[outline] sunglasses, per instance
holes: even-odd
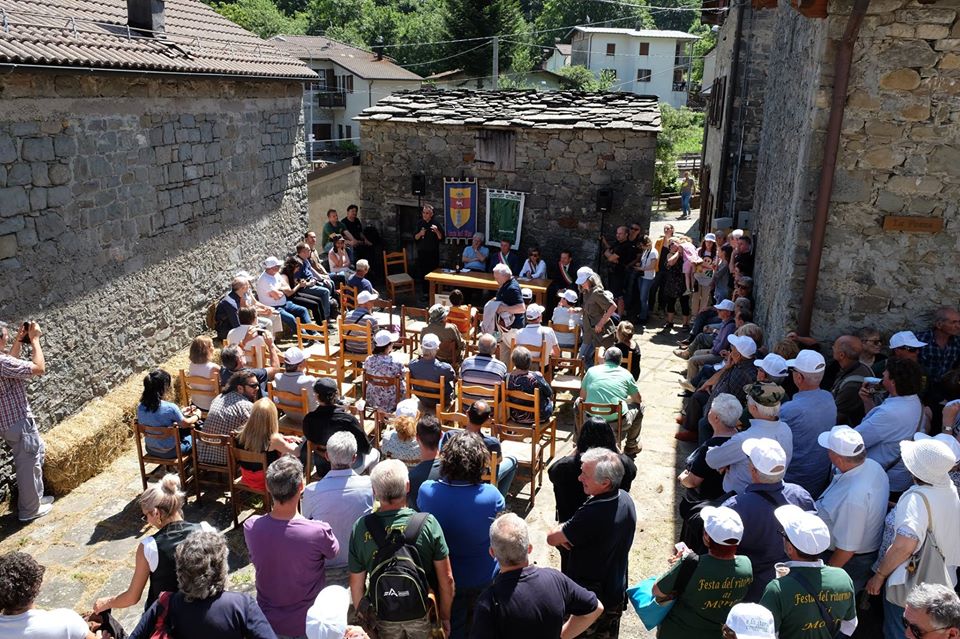
[[[244,383],[243,385],[250,388],[258,388],[260,383],[256,382],[250,382],[248,383]]]
[[[909,630],[917,639],[921,639],[928,634],[946,629],[950,626],[946,627],[935,628],[925,631],[924,631],[918,626],[908,621],[905,615],[902,618],[903,626],[905,630]]]

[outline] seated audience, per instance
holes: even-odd
[[[679,483],[686,489],[679,505],[680,516],[686,522],[693,513],[698,505],[717,499],[726,492],[723,487],[723,473],[713,468],[707,463],[706,456],[709,450],[719,448],[738,433],[737,426],[742,414],[742,406],[733,395],[724,393],[716,397],[707,416],[708,421],[713,430],[713,436],[686,458],[685,469],[678,477]]]
[[[336,289],[336,286],[331,275],[324,266],[323,261],[320,254],[317,250],[317,234],[313,231],[307,231],[304,235],[303,242],[309,251],[301,250],[300,245],[297,248],[297,255],[308,261],[315,277],[326,287],[334,294]]]
[[[346,280],[346,285],[355,288],[358,293],[362,291],[377,294],[370,280],[366,277],[370,270],[370,266],[367,260],[362,259],[357,261],[356,266],[356,272]]]
[[[428,310],[428,321],[420,333],[421,340],[431,334],[439,338],[440,343],[437,357],[442,361],[452,364],[456,364],[462,361],[465,343],[459,329],[452,323],[447,320],[448,308],[440,304],[435,304]]]
[[[426,391],[415,383],[418,379],[434,383],[439,383],[442,376],[444,383],[443,393],[445,398],[444,405],[449,406],[453,400],[454,386],[457,376],[453,367],[448,363],[437,359],[438,353],[442,346],[441,339],[431,332],[421,336],[421,356],[408,364],[412,388],[410,392],[415,394],[418,388]],[[421,397],[420,401],[424,406],[433,409],[437,403],[435,398]]]
[[[641,353],[639,345],[634,340],[634,326],[631,322],[624,320],[618,324],[615,331],[616,341],[612,347],[618,349],[621,353],[622,357],[622,361],[627,359],[629,354],[631,355],[629,371],[634,378],[638,378],[640,371],[640,365]]]
[[[506,364],[495,357],[497,346],[497,340],[493,335],[485,333],[480,336],[477,343],[478,354],[465,358],[460,367],[459,374],[462,386],[473,386],[492,387],[505,381],[508,372]],[[465,398],[471,401],[481,398],[468,396],[465,392]]]
[[[736,330],[735,312],[736,308],[733,302],[725,299],[714,306],[720,321],[720,326],[715,333],[705,331],[701,333],[685,348],[678,348],[673,353],[688,361],[686,380],[692,383],[700,369],[706,365],[717,364],[723,361],[722,353],[729,350],[728,338]]]
[[[528,251],[528,258],[524,263],[520,270],[518,277],[525,279],[546,279],[546,262],[542,261],[539,248],[535,247],[531,247]]]
[[[232,375],[239,370],[249,370],[256,376],[258,384],[258,394],[261,387],[274,378],[281,371],[279,354],[272,340],[268,335],[263,335],[269,350],[267,354],[266,368],[255,368],[249,367],[245,352],[240,345],[234,345],[223,348],[220,357],[221,361],[220,376],[221,386],[225,385]]]
[[[519,273],[523,259],[517,252],[511,250],[511,242],[507,240],[501,240],[499,250],[489,256],[488,261],[487,270],[493,273],[493,268],[498,264],[506,265],[510,270],[512,274]]]
[[[455,326],[463,337],[469,335],[472,329],[474,320],[472,307],[465,304],[464,293],[459,289],[453,289],[450,293],[449,298],[450,306],[447,317],[447,321]]]
[[[97,639],[98,635],[90,631],[86,621],[74,611],[64,608],[45,610],[35,607],[35,603],[40,593],[45,568],[27,553],[13,551],[0,556],[0,636],[12,638],[16,637],[48,639]]]
[[[489,257],[489,249],[483,245],[484,235],[478,232],[473,235],[470,244],[462,251],[462,267],[469,270],[482,272],[487,270],[487,261]]]
[[[408,492],[407,503],[408,507],[415,509],[420,487],[424,481],[440,479],[440,471],[439,446],[441,439],[441,428],[438,419],[431,415],[424,415],[418,420],[416,428],[416,437],[420,451],[420,463],[409,470],[410,488]]]
[[[268,398],[262,398],[254,402],[249,419],[236,435],[236,446],[245,451],[266,454],[267,465],[271,464],[283,455],[290,455],[298,453],[300,442],[299,437],[280,435],[278,411],[274,402]],[[266,490],[265,479],[265,470],[261,463],[240,461],[241,482],[257,490]]]
[[[506,381],[506,391],[516,390],[533,395],[536,389],[539,389],[539,416],[542,424],[552,415],[553,407],[553,390],[540,371],[530,371],[531,361],[530,353],[524,346],[517,346],[512,351],[511,358],[514,368],[508,375]],[[509,419],[520,424],[533,424],[535,419],[535,414],[532,410],[527,411],[515,408],[510,409]],[[531,410],[533,405],[529,404]]]
[[[343,322],[345,324],[365,324],[369,326],[371,335],[376,334],[379,327],[378,322],[372,311],[378,297],[376,293],[361,291],[357,296],[357,306],[347,314]],[[346,341],[341,338],[342,347],[345,351],[353,353],[361,353],[366,352],[363,344],[357,341]],[[359,330],[352,329],[344,331],[347,336],[360,336]]]
[[[799,352],[795,359],[787,361],[792,373],[792,379],[798,390],[791,400],[782,404],[779,417],[791,429],[794,452],[785,480],[800,485],[814,496],[820,496],[830,479],[830,461],[827,450],[817,443],[819,437],[828,432],[836,422],[836,406],[832,394],[820,388],[826,365],[823,356],[815,351],[804,349]]]
[[[466,415],[468,419],[465,430],[479,435],[490,453],[496,453],[500,458],[497,475],[497,486],[503,496],[507,496],[518,469],[516,457],[511,456],[503,456],[501,442],[493,436],[484,434],[482,428],[487,427],[492,429],[494,425],[493,410],[485,400],[476,400],[467,410]],[[441,451],[446,441],[455,433],[462,432],[459,428],[445,432],[439,443]]]
[[[190,365],[187,372],[188,376],[202,377],[206,379],[211,379],[219,375],[221,367],[213,361],[214,349],[213,340],[208,336],[202,335],[195,338],[191,344],[189,352]],[[211,400],[207,397],[196,396],[191,396],[191,404],[202,411],[208,411]],[[199,389],[213,391],[213,385],[199,387]]]
[[[304,488],[302,499],[302,512],[304,517],[313,520],[321,520],[329,525],[338,541],[343,540],[334,556],[327,559],[326,568],[345,568],[347,564],[349,537],[356,520],[373,510],[374,500],[369,476],[357,474],[353,469],[357,459],[357,444],[352,432],[340,431],[332,434],[327,441],[326,454],[331,469],[318,481],[311,483]]]
[[[920,349],[927,345],[926,343],[919,341],[912,331],[900,331],[892,335],[889,342],[890,356],[905,359],[909,359],[919,364],[919,357]],[[881,377],[886,368],[887,358],[874,363],[872,367],[873,376]],[[927,381],[926,372],[924,372],[924,389],[927,385]]]
[[[309,410],[313,410],[317,407],[316,398],[312,390],[317,378],[305,373],[306,367],[306,357],[304,352],[293,345],[284,352],[283,361],[283,372],[276,375],[273,382],[275,390],[300,395],[304,390],[307,394]],[[288,413],[289,418],[295,416]],[[299,415],[296,420],[299,421]]]
[[[642,426],[643,412],[642,399],[635,379],[630,372],[621,367],[622,359],[621,350],[609,347],[604,353],[604,363],[589,368],[583,379],[579,401],[594,404],[620,404],[624,428],[626,432],[626,440],[623,453],[633,458],[643,449],[639,437]],[[614,428],[617,418],[617,414],[601,416]]]
[[[296,245],[295,254],[299,262],[299,267],[293,274],[294,280],[307,282],[308,286],[304,289],[304,293],[318,298],[324,310],[325,318],[329,321],[334,321],[339,312],[338,304],[335,295],[335,287],[333,282],[323,265],[319,261],[315,264],[311,258],[314,254],[310,244],[306,242],[301,242]]]
[[[860,339],[863,347],[861,354],[860,361],[872,369],[887,357],[881,353],[883,341],[879,330],[874,327],[863,327],[856,332],[856,336]]]
[[[228,332],[226,339],[227,345],[239,345],[245,352],[255,349],[261,349],[264,358],[269,357],[268,339],[272,343],[273,337],[272,332],[260,326],[257,320],[257,315],[255,309],[246,306],[238,311],[239,324]]]
[[[253,308],[259,324],[263,327],[269,329],[273,327],[273,318],[274,310],[270,307],[257,301],[251,293],[250,279],[246,272],[237,274],[231,281],[231,291],[218,302],[215,311],[215,322],[218,340],[226,339],[230,330],[237,327],[240,323],[238,314],[241,309],[247,307]]]
[[[372,447],[360,422],[355,416],[347,412],[339,403],[339,387],[335,379],[321,378],[314,383],[314,392],[317,398],[317,408],[306,415],[303,422],[303,430],[305,438],[314,445],[319,461],[315,459],[318,473],[322,476],[329,470],[329,464],[324,457],[328,440],[335,432],[348,432],[353,435],[356,441],[358,458],[353,468],[361,473],[373,467],[379,458],[379,452]]]
[[[555,325],[562,325],[579,332],[582,322],[582,311],[577,305],[579,298],[575,288],[569,288],[558,292],[559,301],[552,315],[551,322]],[[556,333],[559,345],[566,348],[573,347],[576,338],[574,334],[569,332]]]
[[[177,457],[176,447],[179,446],[181,454],[186,454],[190,452],[192,445],[190,430],[199,420],[200,414],[196,407],[188,406],[183,411],[175,404],[162,398],[169,396],[171,389],[171,378],[168,372],[157,368],[143,378],[143,391],[137,410],[137,422],[145,426],[154,427],[164,427],[177,426],[179,430],[179,438],[169,437],[158,437],[145,435],[144,440],[146,453],[154,456],[173,459]]]
[[[420,451],[416,436],[416,427],[420,415],[418,399],[414,397],[402,400],[397,405],[393,416],[388,420],[387,428],[382,437],[380,452],[387,458],[399,459],[408,465],[416,464],[420,459]]]
[[[321,244],[324,251],[329,251],[334,243],[334,236],[341,238],[346,242],[344,235],[346,228],[343,222],[340,221],[337,210],[332,208],[327,211],[327,222],[323,225],[321,235]]]
[[[352,260],[349,254],[344,237],[338,234],[334,234],[330,236],[331,244],[327,254],[330,274],[332,279],[339,284],[346,284],[348,280],[354,276],[354,272],[351,268]]]
[[[281,321],[290,333],[296,333],[296,319],[309,323],[311,319],[308,310],[303,306],[299,305],[288,299],[287,293],[291,290],[281,278],[280,273],[282,262],[274,256],[269,256],[263,263],[264,270],[257,281],[256,288],[257,296],[260,302],[272,308],[280,314]]]
[[[860,357],[862,350],[862,344],[857,337],[850,335],[843,335],[836,339],[833,345],[833,356],[838,368],[838,372],[832,383],[831,391],[837,407],[837,424],[844,424],[856,427],[864,417],[865,411],[859,392],[865,377],[872,376],[872,370],[860,361]]]
[[[547,366],[549,358],[561,356],[559,344],[555,331],[551,328],[542,324],[542,319],[545,308],[537,304],[530,304],[526,307],[525,316],[526,322],[524,327],[517,332],[514,341],[515,345],[524,346],[532,352],[540,353],[542,347],[545,343],[547,361],[541,362],[541,367]]]
[[[398,402],[406,393],[406,366],[392,356],[393,347],[399,341],[399,334],[384,330],[379,330],[374,336],[373,343],[374,347],[372,353],[363,363],[364,374],[400,380],[399,395],[396,388],[376,385],[368,382],[364,383],[366,407],[379,409],[392,413],[396,408]]]
[[[260,384],[253,369],[240,369],[232,375],[222,389],[220,394],[213,400],[204,423],[203,433],[225,435],[240,430],[247,422],[252,412],[253,402],[258,399]],[[227,460],[224,448],[205,445],[199,441],[197,450],[199,461],[205,464],[227,466]]]
[[[305,263],[294,254],[286,259],[278,276],[283,293],[292,301],[308,309],[316,324],[322,324],[324,320],[331,319],[330,291],[320,285],[314,280],[303,279],[301,275]]]
[[[303,485],[304,469],[295,457],[286,456],[270,463],[266,471],[266,487],[272,499],[271,511],[263,516],[253,515],[243,523],[243,533],[251,562],[255,569],[257,603],[277,635],[287,637],[304,637],[307,611],[325,584],[325,563],[337,555],[340,545],[329,523],[308,519],[298,512]]]

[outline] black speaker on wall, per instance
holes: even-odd
[[[612,190],[604,188],[606,189],[598,189],[596,199],[597,212],[609,212],[612,207]]]
[[[425,176],[421,174],[422,175],[413,175],[411,181],[411,193],[414,195],[421,196],[425,194],[426,186],[426,180]]]

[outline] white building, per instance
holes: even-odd
[[[304,118],[307,137],[307,154],[312,159],[351,153],[363,145],[359,135],[359,127],[353,120],[362,110],[371,106],[383,98],[399,91],[421,89],[422,76],[399,66],[387,57],[321,36],[278,35],[269,40],[285,53],[302,60],[319,75],[319,80],[306,86],[304,98]]]
[[[557,73],[561,68],[570,66],[571,52],[571,44],[558,43],[555,46],[549,58],[543,64],[544,69]]]
[[[570,64],[587,67],[598,76],[605,70],[613,71],[616,78],[611,90],[658,96],[659,100],[677,108],[687,104],[691,60],[690,49],[698,37],[684,32],[579,26],[572,30]]]
[[[490,75],[476,78],[460,69],[456,69],[431,75],[424,79],[438,89],[447,90],[468,89],[485,90],[495,90],[499,88]],[[552,71],[544,69],[534,69],[528,72],[521,74],[506,70],[502,72],[500,77],[512,80],[527,88],[531,88],[540,91],[553,91],[568,88],[570,83],[562,76]]]

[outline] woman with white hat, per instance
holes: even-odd
[[[406,394],[405,386],[406,366],[391,355],[394,345],[399,341],[399,334],[380,329],[373,337],[373,350],[371,355],[364,361],[363,366],[364,375],[371,375],[387,378],[400,378],[399,397],[394,388],[364,383],[366,390],[364,399],[367,407],[381,409],[390,413],[394,412],[400,399]]]
[[[893,513],[893,520],[888,516],[880,557],[874,568],[874,576],[867,582],[866,591],[874,595],[879,594],[885,585],[884,610],[884,639],[904,638],[902,618],[908,581],[914,573],[929,582],[938,583],[953,588],[956,581],[956,569],[960,562],[960,537],[957,533],[957,525],[960,520],[960,499],[948,473],[957,465],[957,454],[945,443],[932,438],[922,438],[918,441],[900,441],[901,456],[904,464],[914,479],[914,485],[901,496]],[[936,544],[932,561],[942,561],[944,570],[935,570],[922,562],[908,571],[914,555],[925,556],[921,551],[927,540]]]

